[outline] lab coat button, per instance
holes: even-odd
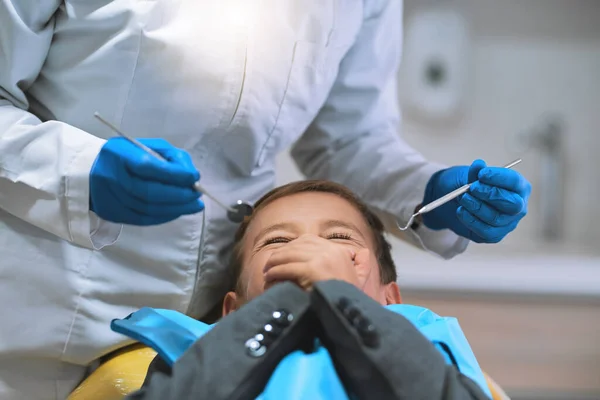
[[[281,333],[282,329],[273,324],[268,323],[270,324],[266,324],[263,328],[263,331],[267,337],[268,336],[274,338],[278,337]]]
[[[352,325],[356,325],[356,324],[355,320],[360,319],[362,316],[361,312],[357,308],[353,306],[348,306],[343,312],[344,315],[347,319]]]
[[[245,346],[247,349],[247,354],[252,357],[260,357],[266,353],[267,348],[257,340],[255,338],[251,338],[246,342]]]
[[[339,299],[337,303],[337,308],[342,312],[351,305],[351,301],[347,298],[345,297],[343,297]]]
[[[280,326],[285,327],[289,326],[293,320],[293,314],[292,314],[285,310],[278,310],[272,313],[273,321],[274,323]]]
[[[272,335],[270,335],[266,332],[263,331],[262,333],[258,333],[258,334],[254,336],[254,339],[264,346],[269,346],[275,341],[276,337]]]
[[[374,325],[366,318],[362,317],[355,325],[364,345],[373,348],[379,346],[379,336],[377,331]]]

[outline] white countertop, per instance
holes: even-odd
[[[493,294],[532,294],[600,297],[600,255],[585,254],[574,250],[568,251],[556,247],[525,251],[520,251],[503,246],[472,246],[466,253],[451,260],[442,260],[421,250],[413,248],[392,238],[394,256],[398,273],[400,289],[438,290],[462,292],[481,292]]]

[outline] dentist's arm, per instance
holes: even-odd
[[[469,240],[481,243],[497,243],[516,228],[522,218],[526,215],[531,186],[525,177],[514,170],[486,166],[480,159],[472,164],[448,168],[429,162],[398,136],[400,113],[397,98],[397,76],[401,55],[402,27],[402,2],[398,0],[371,0],[365,2],[363,25],[356,40],[340,64],[336,82],[318,116],[291,152],[301,169],[308,177],[329,179],[343,183],[359,195],[381,216],[388,229],[397,235],[396,218],[404,226],[419,205],[434,200],[467,183],[476,181],[469,193],[424,216],[419,228],[408,230],[402,238],[446,258],[450,258],[464,251]]]
[[[104,144],[103,140],[69,125],[55,121],[43,122],[29,111],[28,89],[37,78],[44,63],[52,41],[55,21],[53,16],[62,2],[57,0],[30,2],[0,0],[0,99],[0,208],[9,213],[41,229],[73,243],[88,248],[100,248],[115,241],[120,233],[120,226],[115,224],[105,224],[89,212],[89,175],[93,162]]]
[[[292,149],[292,155],[303,173],[312,178],[330,179],[342,183],[350,188],[382,216],[387,227],[394,227],[396,218],[404,225],[421,202],[428,182],[432,175],[445,167],[427,161],[421,154],[411,147],[398,135],[400,114],[397,98],[397,72],[400,64],[402,33],[402,2],[394,0],[375,0],[366,2],[363,24],[355,42],[340,64],[337,79],[323,108],[303,136]],[[468,241],[448,230],[434,231],[422,226],[416,231],[410,231],[402,238],[416,245],[424,247],[446,258],[450,258],[466,249]]]
[[[56,13],[62,1],[56,0],[27,2],[11,0],[0,0],[0,209],[26,222],[63,239],[83,247],[99,249],[116,241],[121,230],[121,224],[154,225],[167,222],[183,215],[201,211],[204,206],[191,186],[200,176],[194,167],[188,154],[159,139],[148,140],[144,143],[162,154],[169,162],[161,162],[152,158],[128,142],[118,138],[105,141],[75,127],[58,121],[44,121],[29,111],[31,96],[28,90],[38,78],[52,43]],[[81,93],[82,100],[95,94]]]

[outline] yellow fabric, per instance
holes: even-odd
[[[127,395],[139,389],[143,383],[149,365],[157,353],[153,350],[140,344],[136,344],[122,349],[109,358],[74,390],[67,400],[121,400]],[[506,394],[488,375],[484,373],[489,388],[493,396],[493,400],[510,400]]]
[[[491,392],[493,400],[511,400],[501,387],[490,377],[484,372],[484,375],[488,386]]]
[[[136,344],[125,348],[117,352],[105,361],[86,379],[71,393],[68,400],[121,400],[127,395],[135,391],[141,387],[145,378],[149,364],[154,359],[156,352],[150,348],[140,344]]]

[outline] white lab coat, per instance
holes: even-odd
[[[0,399],[62,399],[82,378],[89,363],[126,342],[109,330],[109,322],[145,305],[202,314],[221,295],[226,249],[236,226],[207,198],[205,212],[156,227],[121,226],[100,220],[88,210],[88,175],[98,151],[112,133],[93,118],[94,110],[120,126],[125,132],[138,137],[161,137],[188,151],[202,175],[203,184],[225,200],[255,200],[274,186],[274,157],[280,151],[295,142],[292,154],[303,172],[311,178],[326,178],[346,184],[383,215],[405,222],[422,197],[427,180],[440,166],[430,163],[398,137],[399,112],[396,95],[396,73],[400,58],[401,28],[401,0],[65,0],[24,1],[0,0],[0,303],[2,319],[0,333]],[[424,228],[410,233],[407,239],[447,258],[463,251],[468,243],[449,232],[433,232]]]

